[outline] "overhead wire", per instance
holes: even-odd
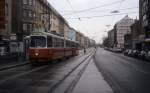
[[[118,10],[113,10],[118,12],[120,13],[120,10],[122,6],[122,5],[125,0],[121,0],[123,1],[121,2],[120,3],[115,9],[116,9]],[[113,17],[114,21],[116,17],[116,16],[115,14]],[[113,11],[112,12],[110,13],[113,13]]]
[[[101,10],[89,11],[84,12],[84,13],[89,12],[103,12],[108,11],[113,9],[105,9]],[[140,7],[132,7],[128,8],[123,8],[118,10],[128,10],[131,9],[129,10],[134,9],[138,9]],[[63,14],[64,16],[71,15],[75,15],[72,13],[68,14]],[[76,12],[76,14],[78,13],[80,12]]]
[[[119,0],[117,1],[116,1],[109,3],[98,6],[97,6],[90,8],[77,11],[75,12],[78,13],[85,12],[95,9],[104,7],[109,6],[123,2],[125,0]],[[68,0],[67,0],[67,1],[71,2]],[[70,14],[72,14],[71,12]]]
[[[79,18],[82,18],[87,19],[96,18],[109,16],[119,15],[130,14],[135,14],[139,12],[129,12],[127,13],[122,13],[109,15],[105,15],[93,16],[83,16]],[[78,19],[74,17],[75,18],[72,17],[70,17],[66,19]]]
[[[66,0],[70,6],[74,13],[75,15],[76,13],[77,19],[81,22],[82,21],[80,17],[79,17],[77,13],[73,7],[71,2],[69,1],[71,0]],[[85,26],[84,25],[84,29],[85,29],[87,34],[89,34],[89,33]],[[83,22],[82,23],[83,25]]]
[[[70,1],[68,0],[66,0],[70,6],[73,11],[74,14],[76,14],[76,12],[73,7]],[[78,17],[79,21],[81,21],[80,17],[77,15],[76,16]]]
[[[137,12],[130,12],[130,13],[111,14],[113,15],[85,16],[85,17],[83,16],[83,17],[81,17],[76,14],[89,11],[88,12],[92,10],[97,9],[103,7],[114,5],[120,3],[121,6],[122,2],[124,2],[125,0],[119,0],[114,2],[108,3],[107,4],[101,5],[100,6],[96,6],[96,7],[88,8],[89,9],[79,10],[79,11],[75,11],[75,9],[73,7],[71,3],[69,0],[66,0],[70,6],[73,11],[73,13],[69,13],[65,15],[72,15],[72,14],[75,14],[77,17],[75,17],[73,18],[73,17],[67,18],[67,19],[78,19],[79,21],[81,21],[81,19],[91,19],[92,18],[106,17],[106,16],[116,16],[116,15],[133,14],[133,13],[137,13]],[[133,8],[136,8],[136,7],[133,7],[133,8],[126,8],[126,9],[133,9]],[[122,9],[122,10],[125,10],[125,9]],[[84,29],[86,29],[85,27]],[[138,8],[138,7],[137,7]],[[121,9],[120,9],[121,10]],[[88,31],[88,30],[87,31]]]

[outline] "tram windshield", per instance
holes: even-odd
[[[32,36],[31,39],[30,43],[30,47],[38,47],[36,48],[41,47],[46,47],[46,38],[43,36]]]

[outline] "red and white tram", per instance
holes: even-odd
[[[77,56],[79,53],[79,46],[78,42],[72,41],[73,40],[64,39],[64,37],[57,36],[52,34],[46,34],[42,35],[31,35],[30,38],[30,45],[28,53],[29,51],[29,58],[30,62],[44,62],[59,59],[66,57]]]

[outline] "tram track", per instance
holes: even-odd
[[[39,84],[38,82],[45,81],[54,81],[54,82],[46,83],[50,84],[50,86],[46,85],[48,88],[48,93],[51,93],[61,84],[73,73],[79,68],[83,68],[80,65],[86,65],[82,63],[84,63],[93,56],[93,55],[95,51],[91,51],[93,50],[90,51],[84,55],[78,56],[74,58],[72,58],[66,61],[60,62],[54,62],[49,65],[35,66],[28,65],[20,66],[13,68],[1,71],[0,72],[0,76],[5,76],[3,77],[5,78],[0,77],[0,86],[3,87],[6,85],[9,89],[9,86],[14,85],[15,87],[15,85],[11,83],[7,84],[12,81],[17,83],[14,83],[17,84],[20,82],[20,79],[23,84],[21,84],[19,83],[21,86],[25,86],[23,82],[22,81],[23,80],[27,81],[28,84],[34,83],[34,81],[30,81],[30,80],[34,79],[37,81],[36,83]],[[43,78],[41,79],[35,79],[35,75],[36,74],[38,75],[36,76],[40,76]],[[67,71],[60,72],[58,72],[67,67],[69,67]],[[58,77],[56,76],[61,76],[61,78],[55,84],[55,79],[56,81]],[[78,75],[79,76],[81,76],[82,73],[80,73],[85,71],[82,69]],[[51,75],[50,73],[55,73],[53,74],[57,77],[56,78]],[[54,83],[52,86],[51,87],[51,83]],[[30,88],[28,89],[24,89],[26,90],[30,90]],[[74,62],[70,62],[73,60],[74,60]],[[51,76],[49,77],[44,77],[46,76]],[[15,89],[18,90],[19,90],[19,88]],[[72,82],[71,87],[73,84]],[[13,74],[11,75],[9,75],[9,74]],[[47,73],[42,73],[45,72]],[[7,73],[7,75],[6,75],[5,74]],[[6,76],[7,76],[8,77],[4,77]],[[74,81],[75,82],[77,79]],[[1,87],[0,90],[1,92]],[[29,92],[24,92],[27,93]],[[86,68],[85,66],[84,68]],[[3,72],[4,74],[2,74]],[[30,76],[31,74],[31,78]],[[78,76],[77,78],[79,78]],[[41,85],[43,85],[42,83]],[[10,89],[9,91],[11,91]],[[56,72],[53,72],[54,71]]]
[[[75,85],[83,73],[90,61],[88,61],[92,58],[90,57],[94,57],[93,56],[95,52],[95,51],[91,53],[83,60],[77,65],[66,75],[57,83],[53,86],[51,87],[48,93],[56,93],[54,91],[56,90],[58,86],[60,86],[72,73],[79,67],[81,67],[79,66],[86,62],[88,63],[84,64],[83,68],[81,69],[77,75],[77,77],[75,77],[75,79],[71,82],[70,87],[66,87],[68,88],[63,92],[66,93],[70,93],[68,92],[72,91],[74,85],[75,87]]]

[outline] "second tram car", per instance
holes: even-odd
[[[32,62],[42,62],[40,61],[44,62],[45,60],[45,62],[53,60],[60,59],[66,57],[77,56],[79,53],[78,45],[79,46],[78,42],[73,41],[71,40],[65,39],[62,37],[51,34],[46,34],[44,35],[31,35],[30,38],[29,56],[29,60]]]

